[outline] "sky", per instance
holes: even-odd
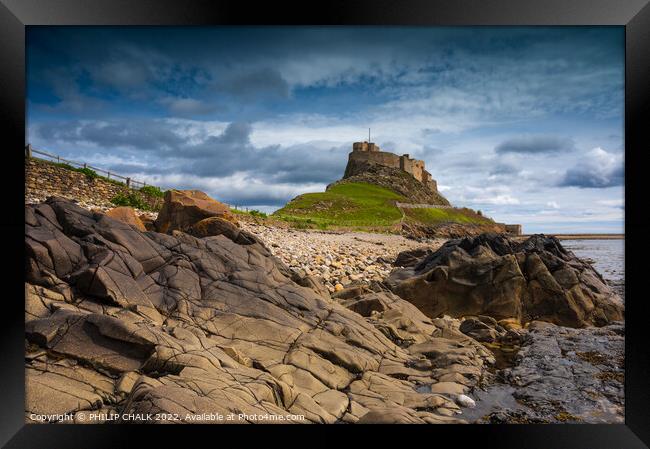
[[[353,142],[366,140],[370,127],[372,140],[388,151],[424,160],[442,192],[454,205],[475,208],[499,222],[522,223],[525,233],[624,233],[624,27],[71,27],[27,27],[27,141],[39,149],[165,188],[197,188],[226,203],[271,212],[301,193],[323,191],[328,184],[342,177]]]

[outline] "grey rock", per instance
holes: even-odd
[[[182,422],[209,422],[202,414],[246,414],[245,422],[266,422],[263,416],[294,415],[289,421],[322,423],[372,421],[378,416],[391,416],[395,422],[449,423],[462,421],[452,415],[459,409],[452,397],[417,390],[421,385],[435,385],[441,376],[459,371],[474,373],[463,378],[473,386],[494,360],[483,347],[457,330],[458,323],[434,322],[409,303],[388,292],[368,292],[346,299],[350,308],[332,299],[317,280],[292,272],[261,243],[240,242],[223,234],[198,238],[175,229],[169,234],[144,232],[99,213],[88,212],[68,200],[53,197],[43,204],[26,206],[26,324],[27,414],[48,412],[73,413],[79,423],[84,412],[92,410],[115,410],[120,413],[176,414]],[[417,350],[422,343],[455,350],[446,356],[431,359],[431,352]],[[366,317],[353,311],[355,304],[382,304]]]

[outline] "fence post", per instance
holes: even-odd
[[[129,177],[127,177],[126,180],[126,184],[127,188],[130,188],[130,183],[131,181]]]
[[[107,173],[107,178],[110,179],[110,174],[112,173],[108,172]]]
[[[61,156],[57,155],[57,163],[60,163],[60,157]]]
[[[84,163],[83,166],[84,169],[88,168],[87,167],[87,163]]]
[[[25,154],[26,158],[32,158],[32,148],[31,144],[27,144],[25,148]]]

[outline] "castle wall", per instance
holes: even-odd
[[[400,168],[400,157],[392,153],[377,151],[369,152],[371,151],[353,151],[349,156],[349,158],[359,161],[366,161],[390,167],[396,168]]]
[[[429,187],[432,191],[437,191],[437,185],[436,181],[432,179],[431,174],[425,170],[425,165],[424,161],[420,160],[411,159],[409,155],[405,154],[401,156],[388,152],[383,151],[373,142],[357,142],[353,143],[353,150],[349,155],[349,161],[369,162],[393,168],[397,168],[410,174],[416,179]]]
[[[417,179],[422,182],[426,181],[425,180],[424,171],[424,162],[420,160],[413,160],[412,163],[412,170],[410,173]]]

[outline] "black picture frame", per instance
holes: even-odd
[[[69,425],[49,426],[24,424],[24,293],[20,278],[24,276],[23,247],[18,236],[24,229],[24,200],[17,185],[24,179],[25,111],[25,26],[41,25],[404,25],[427,26],[482,25],[593,25],[624,26],[626,39],[625,102],[625,170],[626,340],[625,425],[568,424],[564,425],[528,425],[414,426],[396,431],[395,427],[327,426],[328,441],[332,444],[344,444],[336,438],[343,427],[356,433],[369,445],[372,439],[387,433],[403,438],[408,445],[416,436],[433,445],[442,444],[444,435],[453,447],[474,446],[553,449],[564,448],[644,448],[650,445],[650,392],[650,352],[647,348],[647,318],[650,314],[650,302],[645,298],[643,284],[648,241],[643,234],[648,228],[644,215],[645,166],[643,156],[650,148],[647,136],[650,82],[650,0],[455,0],[396,0],[332,1],[316,4],[305,2],[298,4],[271,2],[252,4],[246,1],[92,0],[0,0],[0,99],[2,115],[3,171],[3,209],[0,221],[4,258],[0,351],[1,395],[0,443],[9,448],[45,447],[86,448],[133,446],[134,433],[154,439],[147,444],[158,445],[180,432],[185,445],[199,445],[202,438],[220,437],[210,445],[223,444],[223,428],[216,426],[164,426],[129,426]],[[292,440],[292,431],[281,426],[264,426],[287,443]],[[246,442],[251,431],[228,428],[234,441]],[[295,443],[305,445],[309,440],[302,435]],[[314,426],[308,432],[325,432],[322,427]]]

